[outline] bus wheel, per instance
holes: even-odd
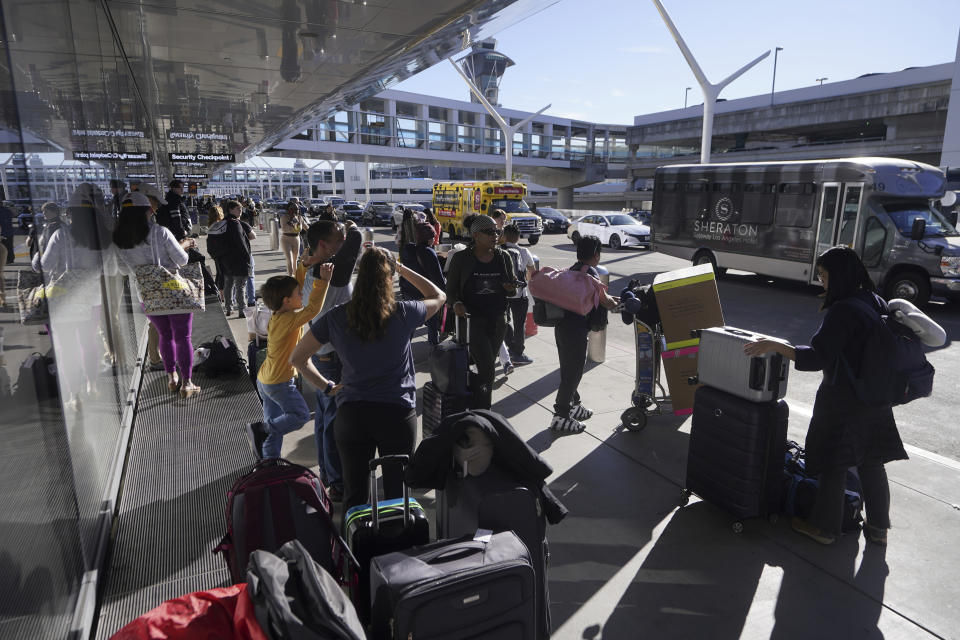
[[[929,301],[930,293],[930,285],[926,277],[911,271],[903,271],[895,274],[889,278],[885,288],[885,293],[888,300],[896,298],[904,299],[919,307],[923,306]]]
[[[705,250],[703,250],[694,255],[692,262],[695,265],[711,264],[717,277],[720,277],[725,274],[726,270],[725,268],[719,268],[712,253]]]
[[[575,231],[571,234],[571,238],[572,242],[576,245],[579,241],[581,236],[580,236],[579,232]]]
[[[611,249],[616,250],[621,247],[621,240],[617,234],[613,234],[609,240],[609,245]]]

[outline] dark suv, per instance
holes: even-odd
[[[390,225],[392,221],[393,207],[388,202],[382,201],[372,201],[367,204],[360,219],[362,224],[371,226],[384,225]]]

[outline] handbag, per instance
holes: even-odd
[[[25,325],[49,323],[49,311],[42,274],[27,270],[19,270],[17,281],[17,298],[20,322]]]
[[[585,316],[600,303],[601,296],[607,287],[596,278],[582,271],[564,270],[558,270],[551,267],[544,267],[533,275],[528,284],[529,292],[538,300],[546,301],[563,309]]]
[[[189,263],[172,271],[161,265],[157,248],[159,242],[155,232],[152,244],[155,264],[137,265],[134,271],[146,315],[171,315],[205,310],[204,281],[200,263]]]

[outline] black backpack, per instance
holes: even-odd
[[[868,331],[859,375],[855,374],[846,359],[841,355],[841,367],[846,371],[858,399],[870,406],[884,406],[905,404],[915,399],[931,396],[935,369],[927,360],[921,342],[911,329],[895,319],[884,303],[882,311]],[[876,310],[863,300],[851,298],[856,303],[869,310],[871,316],[877,316]]]
[[[521,296],[525,296],[526,294],[525,290],[527,285],[526,276],[526,270],[525,266],[521,264],[521,253],[518,247],[504,247],[504,249],[511,258],[517,280],[517,291]]]
[[[208,357],[201,365],[207,377],[212,377],[238,375],[246,372],[246,362],[236,344],[232,339],[217,335],[213,340],[202,344],[201,348],[209,349],[210,353]]]

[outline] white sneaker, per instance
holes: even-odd
[[[576,434],[581,433],[586,429],[586,425],[576,419],[569,417],[562,417],[558,415],[554,415],[550,424],[550,430],[562,434]]]
[[[585,407],[581,404],[577,404],[572,407],[570,411],[570,417],[576,420],[581,421],[586,420],[592,417],[593,412]]]

